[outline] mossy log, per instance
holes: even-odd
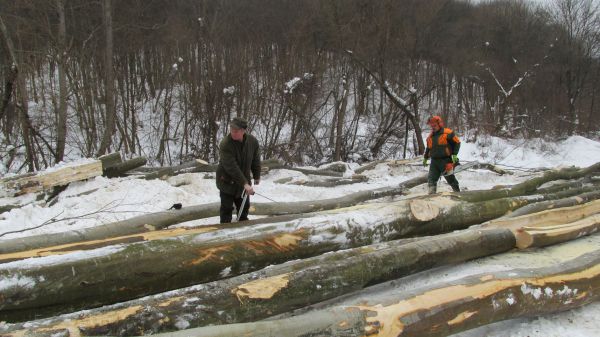
[[[443,265],[457,263],[479,257],[505,252],[513,248],[516,242],[510,230],[495,230],[468,230],[434,237],[390,242],[341,251],[270,267],[253,273],[115,305],[35,323],[16,324],[5,330],[12,336],[34,334],[41,336],[50,336],[60,333],[65,337],[70,336],[69,331],[77,331],[85,335],[118,335],[125,336],[147,334],[175,330],[182,327],[184,316],[186,328],[220,324],[247,322],[259,320],[359,290],[365,287]]]
[[[157,337],[223,337],[227,336],[264,337],[284,336],[288,337],[317,336],[344,337],[348,336],[415,337],[430,336],[443,337],[484,325],[508,319],[543,315],[576,308],[600,299],[600,251],[593,251],[577,258],[551,267],[506,270],[501,272],[479,274],[409,292],[389,292],[388,296],[378,303],[373,303],[368,294],[361,300],[363,304],[336,306],[292,317],[249,323],[213,326],[153,335]]]

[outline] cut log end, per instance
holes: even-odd
[[[410,209],[412,214],[417,220],[425,222],[425,221],[429,221],[434,219],[438,216],[440,212],[440,208],[433,203],[432,201],[428,200],[421,200],[412,200],[410,203]]]

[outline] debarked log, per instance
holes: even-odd
[[[440,234],[466,228],[483,221],[496,218],[510,210],[532,202],[532,197],[508,198],[477,203],[462,202],[449,195],[440,195],[430,199],[401,200],[396,202],[367,204],[327,211],[311,217],[291,221],[220,230],[203,234],[189,235],[163,240],[155,240],[121,246],[114,246],[83,252],[71,254],[55,262],[52,256],[35,259],[24,266],[18,261],[0,265],[0,277],[13,280],[11,286],[3,287],[0,314],[8,321],[24,320],[108,304],[241,274],[293,259],[310,257],[331,251],[418,235]]]
[[[420,337],[425,336],[442,337],[503,320],[554,313],[579,307],[600,299],[600,251],[594,251],[555,266],[532,269],[516,269],[493,273],[485,273],[466,277],[447,283],[438,284],[408,293],[391,292],[383,302],[371,304],[368,293],[364,298],[363,305],[337,306],[283,319],[196,328],[176,332],[156,334],[155,337],[228,337],[232,336],[259,337],[284,336],[288,337],[317,336],[344,337],[353,336],[404,337]]]
[[[533,247],[541,247],[571,240],[597,232],[600,227],[600,214],[595,214],[580,220],[562,225],[530,227],[523,227],[517,230],[516,234],[517,240],[517,247],[523,249]]]
[[[368,286],[447,264],[463,262],[474,258],[506,252],[514,247],[515,239],[511,232],[505,229],[490,230],[469,230],[433,237],[396,241],[346,250],[274,266],[252,273],[124,303],[51,319],[23,324],[15,324],[5,328],[4,332],[12,332],[8,336],[50,336],[61,333],[64,337],[71,336],[68,331],[77,331],[85,335],[116,335],[125,336],[147,334],[180,329],[183,325],[187,328],[219,324],[247,322],[263,319],[273,315],[283,313],[358,290]]]
[[[504,217],[488,221],[482,224],[482,227],[493,228],[507,228],[515,232],[524,227],[537,227],[561,225],[580,220],[600,212],[600,200],[594,200],[584,204],[556,209],[545,210],[545,211],[513,217]]]

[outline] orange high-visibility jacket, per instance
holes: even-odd
[[[457,155],[459,151],[460,147],[460,140],[451,129],[447,128],[442,128],[436,132],[431,132],[427,138],[427,148],[425,154],[424,153],[425,158],[439,159],[440,158],[447,158],[453,155]]]

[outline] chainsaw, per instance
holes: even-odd
[[[479,162],[475,161],[474,161],[464,164],[460,164],[460,161],[455,164],[451,163],[447,164],[445,172],[444,171],[443,176],[449,176],[465,170],[475,166],[479,164]]]

